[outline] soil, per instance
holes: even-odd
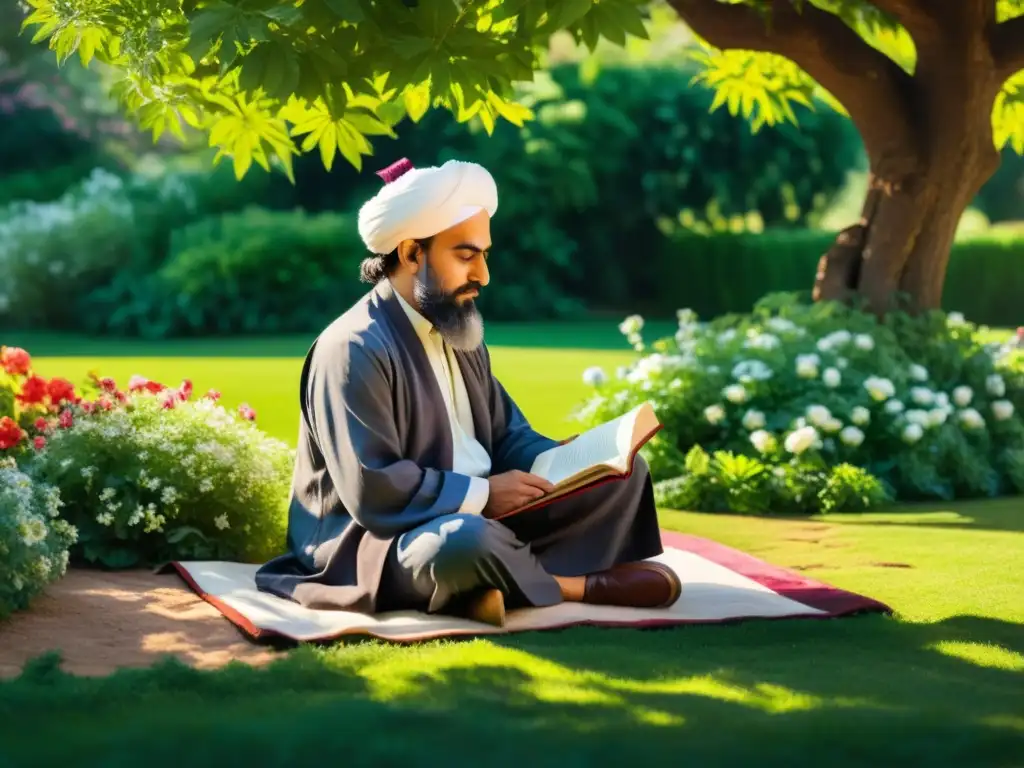
[[[149,571],[104,572],[70,568],[66,575],[33,601],[28,610],[17,612],[0,624],[0,678],[16,677],[26,661],[47,651],[60,650],[63,658],[62,669],[69,673],[86,676],[107,675],[119,668],[151,666],[169,654],[200,670],[216,668],[235,660],[259,666],[280,657],[281,652],[251,642],[217,610],[197,596],[175,573],[156,575]]]

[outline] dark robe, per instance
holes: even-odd
[[[397,537],[437,518],[458,513],[469,488],[470,477],[453,472],[453,446],[448,411],[424,349],[389,282],[384,280],[322,332],[309,350],[301,374],[301,419],[287,531],[287,553],[263,565],[256,573],[257,588],[311,606],[374,613],[378,608],[384,565]],[[533,548],[551,575],[581,575],[662,552],[647,466],[639,459],[633,476],[501,521]],[[492,458],[492,475],[515,469],[528,471],[537,455],[559,443],[536,432],[493,373],[486,344],[471,352],[455,351],[469,398],[477,439]]]

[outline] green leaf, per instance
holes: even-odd
[[[326,4],[337,16],[342,21],[355,24],[365,20],[365,14],[363,9],[359,0],[325,0]]]
[[[416,16],[420,29],[432,39],[439,39],[452,28],[459,16],[460,10],[456,4],[455,0],[431,0],[427,2],[421,1],[417,8]]]
[[[358,131],[364,135],[385,135],[393,138],[397,138],[395,132],[387,125],[374,116],[364,112],[359,112],[349,111],[345,113],[345,120]]]
[[[595,20],[599,34],[614,44],[621,47],[626,45],[626,33],[614,14],[604,2],[595,6],[588,16],[593,16]]]
[[[430,106],[430,88],[426,85],[422,85],[411,89],[407,89],[403,95],[403,100],[408,114],[410,118],[414,123],[418,123]]]
[[[260,12],[262,15],[286,26],[296,25],[304,20],[304,12],[303,8],[290,3],[283,3]]]
[[[299,83],[300,75],[300,66],[298,58],[291,49],[275,42],[257,44],[240,62],[239,87],[253,94],[260,87],[267,95],[284,100],[295,91]]]
[[[621,28],[625,33],[641,39],[650,39],[650,37],[638,7],[620,0],[604,0],[601,4],[602,13]]]

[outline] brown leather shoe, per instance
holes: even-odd
[[[583,603],[642,608],[664,608],[673,605],[681,594],[682,586],[680,580],[673,570],[657,562],[640,562],[620,564],[608,570],[586,576]]]
[[[504,596],[499,589],[489,589],[474,598],[468,603],[467,615],[471,620],[489,624],[499,627],[505,626],[506,614]]]

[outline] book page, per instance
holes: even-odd
[[[627,469],[626,465],[632,447],[637,416],[645,406],[639,407],[622,416],[589,430],[567,444],[550,449],[539,455],[530,471],[556,485],[602,465],[623,472]]]

